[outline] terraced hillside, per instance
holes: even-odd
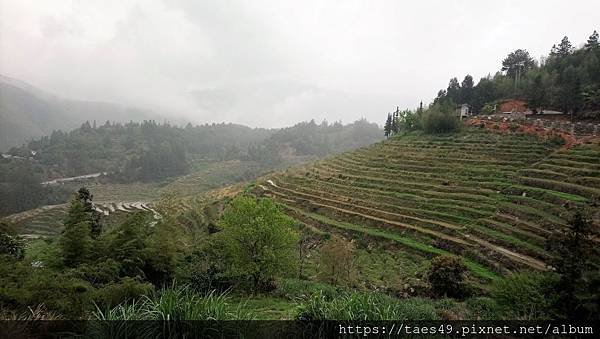
[[[579,145],[567,150],[552,142],[545,142],[534,136],[519,134],[505,135],[481,129],[468,129],[459,134],[440,136],[413,134],[398,137],[306,166],[294,168],[258,181],[257,193],[272,197],[282,204],[291,216],[311,226],[361,237],[392,240],[401,248],[427,257],[450,252],[463,256],[471,271],[480,277],[491,278],[496,274],[519,269],[545,270],[548,256],[544,246],[547,237],[554,230],[566,227],[567,208],[589,204],[600,199],[600,144]]]
[[[20,235],[27,239],[32,239],[50,237],[60,234],[63,229],[63,222],[67,215],[68,211],[68,204],[62,204],[58,205],[49,205],[8,216],[5,220],[11,224],[16,228]],[[139,202],[103,202],[94,204],[96,210],[104,216],[103,221],[105,224],[109,224],[116,219],[120,219],[130,213],[141,211],[149,213],[156,220],[161,218],[157,211],[149,203]]]

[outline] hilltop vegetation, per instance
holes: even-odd
[[[526,50],[518,49],[508,54],[501,64],[501,71],[483,78],[475,85],[471,75],[466,75],[461,83],[456,77],[451,79],[447,88],[439,91],[435,102],[449,100],[456,104],[466,103],[472,105],[471,109],[477,113],[483,112],[491,113],[495,104],[504,99],[515,98],[524,99],[531,110],[538,111],[549,109],[557,110],[567,113],[573,113],[581,118],[597,118],[600,110],[600,45],[598,32],[594,31],[582,48],[575,48],[565,35],[559,43],[552,46],[548,56],[538,61],[534,60]]]
[[[79,128],[69,132],[58,131],[22,146],[12,148],[9,153],[16,157],[0,160],[0,197],[11,197],[0,211],[0,216],[47,204],[63,202],[68,198],[69,189],[55,189],[39,185],[44,181],[56,178],[69,177],[94,173],[107,173],[99,180],[104,183],[120,184],[161,182],[185,175],[193,175],[202,164],[232,161],[243,161],[246,165],[245,171],[236,176],[242,180],[251,179],[269,170],[285,165],[359,147],[381,139],[381,132],[377,125],[361,120],[348,125],[308,122],[282,130],[253,129],[243,126],[231,124],[218,124],[180,127],[149,121],[123,124],[107,122],[100,126],[86,122]],[[218,179],[218,186],[224,182],[232,183],[229,178]],[[225,168],[224,173],[231,172]]]

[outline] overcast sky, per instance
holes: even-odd
[[[362,0],[313,1],[159,0],[82,0],[78,1],[0,0],[0,74],[20,79],[55,94],[69,98],[113,102],[152,108],[169,115],[180,115],[195,122],[235,122],[252,126],[279,127],[310,119],[350,122],[362,117],[381,123],[395,106],[415,108],[422,99],[427,104],[454,75],[462,79],[467,72],[476,79],[498,70],[502,58],[513,49],[524,48],[538,59],[566,34],[576,46],[583,44],[594,29],[600,30],[600,1],[394,1]]]

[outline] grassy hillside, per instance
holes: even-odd
[[[522,269],[545,270],[548,254],[545,249],[545,240],[552,231],[566,227],[568,208],[587,204],[600,200],[600,144],[580,145],[570,149],[561,149],[560,145],[528,135],[505,135],[480,129],[468,129],[458,134],[435,136],[416,134],[402,135],[353,152],[349,152],[306,166],[294,168],[265,178],[258,183],[257,192],[273,198],[282,204],[290,215],[315,228],[344,233],[356,239],[373,238],[394,242],[398,248],[426,257],[450,252],[461,255],[474,275],[490,279],[501,273]]]

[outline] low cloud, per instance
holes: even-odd
[[[348,122],[363,117],[378,122],[397,106],[413,108],[421,101],[428,102],[450,77],[471,74],[477,79],[499,69],[501,59],[514,48],[526,48],[536,57],[546,54],[551,46],[567,34],[575,44],[584,41],[600,20],[600,5],[595,1],[581,1],[575,5],[560,1],[543,1],[482,3],[466,1],[404,3],[395,1],[311,1],[300,2],[264,1],[193,1],[189,0],[105,1],[100,0],[47,2],[31,0],[0,0],[0,73],[26,81],[51,92],[70,98],[106,101],[151,108],[166,115],[181,116],[195,122],[229,121],[256,126],[283,126],[310,119]]]

